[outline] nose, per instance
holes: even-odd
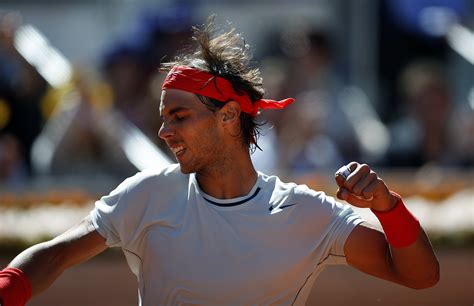
[[[162,124],[159,130],[158,135],[160,138],[164,140],[169,137],[173,135],[174,135],[174,129],[168,124],[162,123]]]

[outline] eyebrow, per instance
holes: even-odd
[[[189,110],[189,108],[185,107],[174,107],[176,108],[172,108],[169,112],[168,110],[168,115],[170,116],[176,113],[183,111]],[[163,115],[161,112],[161,117],[163,117]]]
[[[174,108],[168,112],[170,116],[171,115],[172,115],[178,112],[187,110],[190,108],[182,107],[176,107]]]

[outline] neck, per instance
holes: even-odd
[[[223,199],[227,199],[239,197],[247,195],[251,190],[255,184],[257,179],[257,173],[254,168],[248,152],[240,158],[226,158],[214,167],[210,167],[196,172],[196,178],[201,189],[207,194],[216,198]]]

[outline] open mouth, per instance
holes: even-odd
[[[177,146],[173,147],[170,147],[171,151],[173,152],[176,157],[178,157],[182,155],[183,155],[186,150],[184,146]]]

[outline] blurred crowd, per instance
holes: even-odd
[[[319,171],[334,171],[344,163],[355,160],[383,167],[400,167],[417,168],[429,165],[453,167],[474,167],[474,81],[470,96],[456,100],[452,86],[454,80],[448,78],[447,61],[423,56],[411,59],[393,80],[396,103],[389,105],[381,101],[371,101],[362,89],[348,83],[338,57],[337,45],[331,31],[295,24],[275,33],[267,33],[261,44],[268,47],[255,55],[262,73],[267,97],[275,99],[293,96],[298,101],[285,111],[269,111],[261,115],[261,120],[265,122],[259,144],[263,151],[257,150],[253,155],[256,167],[264,172],[284,174],[304,174]],[[171,59],[189,41],[191,25],[204,22],[195,18],[190,10],[177,8],[165,12],[150,12],[142,17],[135,32],[115,42],[101,55],[101,63],[96,67],[73,67],[72,79],[61,86],[53,86],[47,82],[43,74],[20,53],[15,45],[15,33],[21,25],[21,18],[13,14],[5,14],[0,21],[0,183],[16,185],[38,175],[87,175],[106,174],[123,177],[137,172],[137,166],[131,161],[128,137],[144,137],[172,160],[170,153],[156,135],[161,124],[158,111],[163,75],[158,72],[160,61]]]

